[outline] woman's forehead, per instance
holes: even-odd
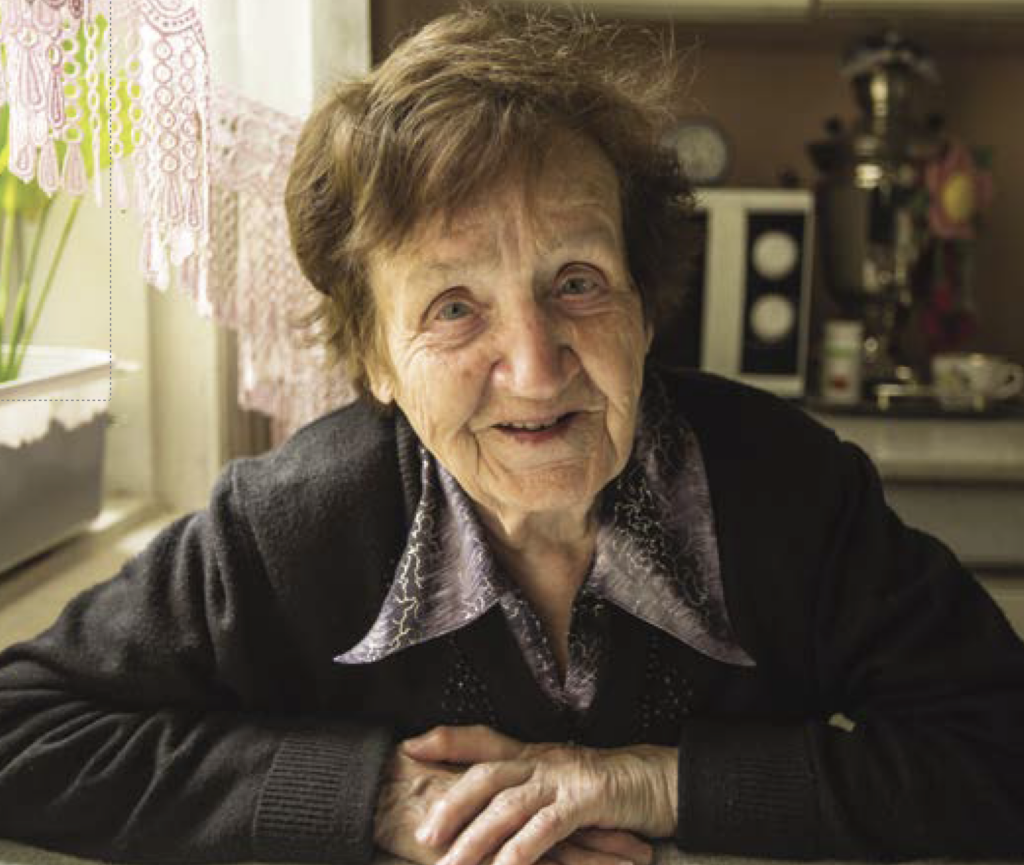
[[[455,274],[468,268],[496,265],[520,253],[524,241],[543,257],[555,255],[561,250],[602,250],[620,255],[623,246],[621,226],[615,199],[579,198],[574,204],[562,201],[552,208],[540,202],[529,208],[498,198],[465,222],[455,218],[446,228],[440,222],[416,244],[399,249],[399,260],[393,262],[407,271],[414,280]]]
[[[468,204],[449,214],[437,214],[425,220],[403,246],[405,252],[419,256],[450,247],[490,245],[496,242],[496,233],[518,221],[529,223],[543,246],[559,245],[567,238],[617,243],[621,233],[621,210],[618,178],[611,164],[595,146],[584,143],[576,152],[561,148],[552,148],[537,171],[530,174],[518,168],[477,193]]]

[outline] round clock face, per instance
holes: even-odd
[[[730,160],[729,146],[723,131],[709,119],[701,118],[692,118],[681,121],[668,135],[666,143],[675,149],[683,170],[692,183],[696,185],[712,185],[722,182],[728,171]]]

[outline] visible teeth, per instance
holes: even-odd
[[[550,428],[557,423],[557,419],[546,423],[519,423],[511,422],[505,425],[506,426],[515,429],[520,429],[530,431],[537,431]]]

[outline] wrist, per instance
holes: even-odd
[[[615,827],[641,834],[651,838],[666,838],[675,835],[678,816],[678,750],[668,746],[636,745],[606,750],[610,771],[609,807],[615,811]]]

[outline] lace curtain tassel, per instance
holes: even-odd
[[[71,195],[83,195],[87,189],[88,184],[83,155],[79,143],[75,142],[69,144],[65,157],[63,179],[63,188]]]
[[[118,159],[113,162],[111,169],[111,181],[113,202],[113,206],[123,212],[129,208],[131,199],[129,188],[125,172],[125,167],[122,160]]]
[[[37,182],[39,186],[49,197],[60,187],[60,173],[55,143],[49,139],[41,150],[37,172]]]

